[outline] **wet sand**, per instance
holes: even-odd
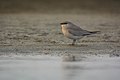
[[[27,14],[0,14],[0,80],[22,80],[20,79],[29,80],[34,80],[32,79],[38,80],[42,79],[43,80],[51,80],[55,79],[60,80],[80,80],[78,79],[87,80],[119,80],[120,67],[119,63],[120,49],[120,15],[116,14],[55,14],[29,14],[25,13]],[[91,31],[100,31],[101,33],[85,37],[81,40],[77,41],[75,46],[72,46],[68,45],[72,42],[71,40],[64,37],[61,31],[61,28],[59,23],[65,21],[70,21],[76,24],[77,25],[81,26],[81,28]],[[64,58],[74,58],[71,56],[75,56],[74,61],[65,61]]]
[[[28,54],[30,55],[34,55],[47,54],[54,55],[73,54],[95,54],[95,55],[99,54],[103,54],[120,53],[120,15],[116,14],[55,14],[39,14],[35,13],[37,14],[1,14],[0,17],[0,55],[3,55],[20,54],[24,53],[24,55]],[[82,39],[78,41],[77,41],[75,46],[70,46],[69,43],[70,45],[72,41],[71,40],[64,37],[61,31],[61,28],[59,23],[65,21],[70,21],[74,23],[84,29],[91,31],[101,31],[101,33],[85,37]]]
[[[120,75],[120,64],[119,66],[120,60],[120,14],[119,16],[120,10],[120,1],[110,0],[68,0],[59,0],[61,1],[55,0],[23,0],[25,1],[17,0],[1,0],[0,3],[0,80],[119,80],[120,78],[119,73]],[[73,41],[64,37],[61,31],[60,23],[65,21],[70,21],[84,29],[91,31],[100,31],[100,33],[95,35],[87,36],[76,42],[76,46],[69,46]]]

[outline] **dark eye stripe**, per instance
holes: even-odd
[[[69,24],[67,23],[60,23],[61,25],[65,24]]]

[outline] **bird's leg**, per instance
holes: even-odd
[[[75,45],[76,39],[74,39],[72,43],[72,45]]]

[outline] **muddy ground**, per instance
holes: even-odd
[[[120,15],[118,14],[41,14],[37,13],[33,14],[29,14],[25,13],[27,14],[0,14],[0,55],[10,55],[14,54],[25,55],[39,55],[43,54],[50,55],[54,55],[73,54],[92,54],[96,55],[101,54],[120,54]],[[68,45],[72,42],[71,40],[64,37],[61,31],[61,28],[59,23],[64,21],[70,21],[74,23],[84,29],[91,31],[101,31],[101,33],[85,37],[82,39],[78,41],[77,41],[75,46],[72,46]]]

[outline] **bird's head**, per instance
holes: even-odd
[[[60,23],[61,27],[66,27],[66,28],[71,25],[72,25],[72,23],[67,21]]]

